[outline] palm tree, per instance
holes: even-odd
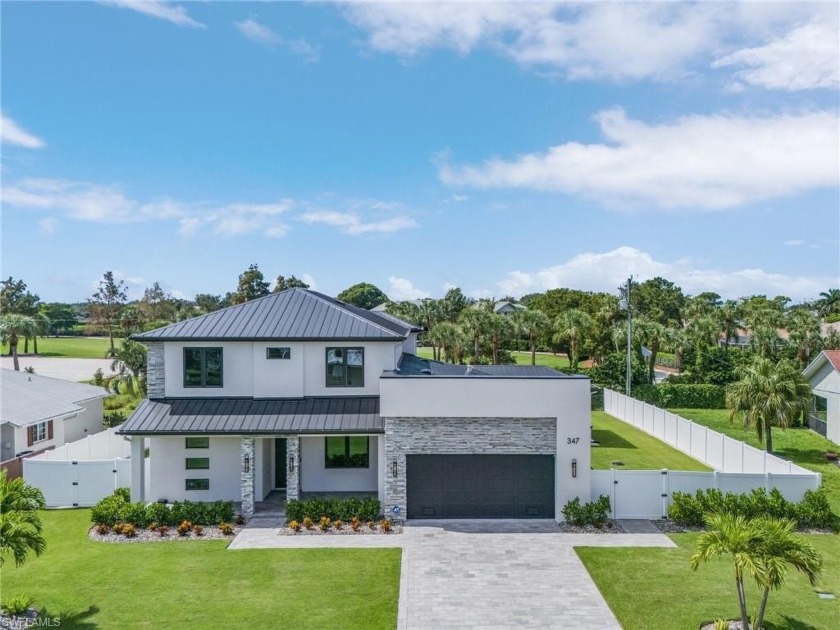
[[[457,349],[461,335],[461,332],[457,325],[447,321],[436,323],[429,333],[429,339],[435,346],[437,353],[437,360],[443,360],[444,355],[447,362],[455,362],[458,353]]]
[[[518,311],[512,316],[514,322],[520,330],[526,333],[529,339],[531,356],[531,366],[535,365],[535,357],[538,338],[550,327],[550,320],[543,312],[536,310],[524,310]]]
[[[145,393],[145,379],[147,360],[147,352],[145,346],[130,339],[125,339],[119,348],[115,350],[114,357],[110,367],[112,372],[117,372],[116,376],[111,379],[110,386],[115,393],[119,393],[119,385],[124,383],[130,394],[135,397]]]
[[[840,312],[840,289],[830,289],[829,291],[820,293],[820,298],[814,302],[814,306],[817,308],[819,316],[824,318],[836,312]]]
[[[17,567],[23,565],[31,551],[38,557],[45,551],[46,541],[42,533],[42,525],[38,510],[45,509],[46,505],[43,493],[38,489],[28,484],[21,478],[8,480],[6,470],[0,470],[0,567],[4,563],[6,555],[11,554]]]
[[[487,335],[489,326],[490,314],[488,311],[479,307],[466,308],[461,314],[459,320],[462,329],[466,335],[470,338],[473,343],[474,357],[474,362],[478,364],[480,353],[480,345],[481,339]]]
[[[561,314],[555,321],[555,339],[557,342],[568,341],[569,345],[569,356],[570,366],[573,370],[577,370],[579,359],[579,350],[582,339],[592,327],[593,321],[591,317],[584,311],[577,309],[571,309]]]
[[[32,318],[27,316],[12,313],[0,316],[0,342],[9,344],[9,352],[13,359],[14,370],[19,371],[19,361],[17,351],[18,343],[20,337],[29,337],[33,335],[36,328],[36,324]]]
[[[802,308],[797,308],[789,313],[787,324],[789,335],[789,341],[796,349],[796,357],[801,367],[805,366],[808,362],[812,353],[819,350],[822,344],[820,333],[820,323],[817,317],[807,310]]]
[[[658,322],[648,319],[638,318],[634,325],[639,336],[643,344],[647,347],[650,352],[648,362],[649,380],[651,383],[655,382],[655,364],[657,355],[666,339],[668,335],[668,329]]]
[[[497,314],[489,315],[487,323],[487,332],[490,339],[492,350],[492,360],[494,365],[498,364],[498,356],[502,343],[510,337],[513,331],[513,326],[511,321],[505,316]]]
[[[718,321],[720,326],[720,330],[723,334],[725,339],[725,347],[729,347],[729,341],[737,336],[737,332],[740,325],[740,311],[738,303],[733,300],[727,300],[718,312]]]
[[[799,415],[809,410],[811,390],[798,368],[784,358],[776,363],[764,357],[756,357],[753,363],[736,369],[740,380],[727,386],[726,401],[730,423],[741,417],[745,428],[754,427],[759,440],[765,439],[767,453],[772,453],[772,426],[785,428]]]
[[[38,336],[45,336],[49,334],[51,323],[48,317],[44,313],[38,312],[32,318],[34,323],[35,329],[33,337],[33,352],[36,356],[38,353]]]

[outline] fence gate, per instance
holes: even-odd
[[[66,461],[30,460],[23,461],[23,475],[26,482],[42,490],[48,507],[87,507],[95,505],[99,500],[111,494],[118,486],[119,477],[125,478],[125,474],[119,475],[118,460],[80,461]]]

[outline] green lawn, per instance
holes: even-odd
[[[569,367],[569,359],[564,355],[557,355],[541,353],[536,353],[536,365],[543,365],[555,369],[563,369]],[[531,356],[530,352],[519,352],[515,351],[511,353],[514,357],[518,365],[531,365]],[[432,359],[434,354],[431,347],[417,347],[417,356],[428,359]]]
[[[80,358],[104,358],[110,346],[108,338],[94,337],[38,337],[38,356]],[[19,356],[23,356],[24,342],[20,341],[18,347]],[[0,346],[4,355],[8,354],[8,344]],[[29,349],[31,354],[34,345],[30,339]],[[115,345],[119,346],[121,339],[115,339]]]
[[[42,513],[49,545],[45,554],[16,569],[11,561],[2,568],[2,591],[4,599],[24,591],[32,595],[46,616],[61,617],[61,628],[185,628],[392,628],[396,627],[401,551],[397,549],[360,549],[226,550],[227,541],[183,541],[122,544],[96,543],[87,538],[90,510],[52,510]]]
[[[824,453],[829,450],[840,450],[840,446],[807,429],[798,428],[784,430],[772,429],[774,454],[798,464],[805,468],[822,474],[823,485],[829,493],[834,512],[840,515],[840,467],[828,461]],[[671,409],[670,411],[761,449],[765,446],[757,440],[754,431],[745,431],[740,423],[729,424],[726,410],[690,409]]]
[[[593,469],[610,469],[612,460],[624,462],[624,466],[615,468],[630,470],[656,470],[664,468],[676,470],[708,471],[710,468],[659,440],[628,424],[614,418],[602,411],[593,411],[592,416],[593,428],[592,437],[601,443],[591,448],[592,465]]]
[[[676,549],[650,548],[578,548],[577,552],[625,630],[696,630],[701,622],[721,618],[737,618],[739,613],[731,561],[717,560],[704,565],[696,572],[690,571],[689,562],[698,534],[677,534],[670,537],[680,546]],[[784,589],[770,594],[766,627],[776,630],[830,630],[840,627],[840,538],[835,535],[809,535],[808,539],[824,558],[824,568],[819,587],[834,593],[839,599],[822,601],[803,576],[791,569]],[[755,613],[759,602],[755,585],[749,581],[747,600],[751,615]]]

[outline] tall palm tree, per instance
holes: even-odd
[[[745,428],[753,427],[759,440],[765,439],[767,453],[772,453],[772,426],[786,428],[799,415],[809,410],[811,390],[798,368],[785,358],[775,363],[764,357],[756,357],[752,363],[738,368],[737,372],[740,380],[727,386],[726,401],[730,423],[741,417]]]
[[[577,370],[579,361],[579,351],[582,340],[592,327],[593,321],[591,317],[585,312],[579,309],[571,309],[561,314],[555,321],[555,339],[557,342],[568,341],[569,347],[569,356],[570,366],[573,370]]]
[[[634,324],[642,342],[649,350],[650,354],[647,360],[648,364],[649,382],[655,382],[655,362],[662,345],[666,341],[668,334],[668,329],[658,322],[651,320],[642,318],[638,318]]]
[[[146,384],[145,380],[147,360],[147,352],[145,346],[130,339],[125,339],[119,348],[115,350],[115,355],[110,367],[112,372],[117,372],[116,376],[111,380],[110,385],[114,392],[118,393],[119,385],[124,383],[132,397],[145,394]]]
[[[487,332],[490,339],[492,350],[492,360],[494,365],[498,364],[498,359],[499,351],[503,342],[507,340],[512,336],[513,330],[512,322],[505,315],[493,314],[489,316],[487,324]]]
[[[512,317],[513,321],[517,325],[519,329],[527,334],[529,339],[531,356],[531,366],[535,365],[535,357],[538,338],[550,327],[550,320],[543,312],[536,310],[517,311]]]
[[[489,328],[490,312],[477,306],[472,308],[467,308],[460,314],[459,321],[462,329],[472,342],[474,354],[474,362],[478,363],[480,355],[480,345],[482,338],[486,337]]]
[[[720,327],[720,332],[723,333],[725,341],[725,347],[729,347],[730,340],[736,337],[738,329],[740,325],[740,311],[738,303],[734,300],[727,300],[723,305],[718,312],[718,320]]]
[[[449,362],[456,362],[458,353],[458,348],[462,334],[457,325],[447,321],[436,323],[429,333],[429,339],[435,346],[437,353],[437,360],[445,360]]]
[[[49,334],[51,323],[48,317],[43,313],[39,312],[32,317],[35,328],[33,338],[33,352],[36,356],[38,353],[38,336],[45,336]]]
[[[0,342],[9,344],[9,352],[13,359],[14,370],[19,371],[19,362],[17,350],[20,337],[28,337],[33,335],[36,329],[36,325],[33,319],[27,316],[11,313],[0,316]]]
[[[796,349],[796,358],[802,368],[807,364],[813,352],[818,351],[822,344],[820,325],[818,318],[809,311],[803,308],[798,308],[790,312],[787,321],[787,327],[789,335],[789,341]]]
[[[818,315],[823,318],[836,312],[840,312],[840,289],[835,288],[820,293],[820,297],[814,304],[818,311]]]
[[[31,552],[40,557],[46,548],[46,540],[42,533],[42,525],[38,510],[45,509],[46,505],[43,493],[39,489],[27,484],[21,477],[10,481],[5,470],[0,470],[0,567],[4,562],[6,556],[10,554],[14,559],[16,566],[22,566]]]

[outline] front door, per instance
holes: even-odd
[[[275,472],[274,487],[277,489],[286,489],[286,476],[287,470],[286,466],[287,454],[287,446],[285,438],[275,438]]]

